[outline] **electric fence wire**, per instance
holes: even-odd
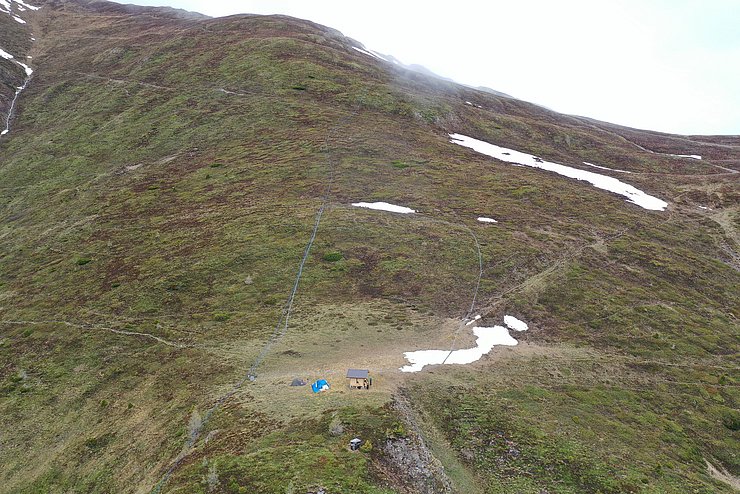
[[[338,120],[325,136],[323,150],[328,168],[328,177],[321,205],[317,212],[312,232],[303,252],[296,277],[291,292],[284,305],[277,323],[270,337],[265,344],[245,375],[227,392],[220,397],[203,416],[198,427],[190,433],[182,450],[153,489],[151,494],[159,494],[175,470],[187,456],[199,438],[202,430],[212,416],[221,406],[225,402],[240,390],[247,381],[253,381],[257,378],[256,371],[269,353],[272,348],[288,331],[290,317],[294,301],[308,256],[317,234],[325,210],[330,201],[335,175],[336,162],[331,159],[330,144],[335,138],[336,131],[342,126],[346,125],[359,112],[365,97],[361,97],[352,112]]]

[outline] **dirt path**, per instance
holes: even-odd
[[[574,117],[579,122],[598,132],[609,135],[638,149],[646,153],[680,158],[680,156],[668,153],[660,153],[644,147],[622,135],[594,124],[585,119]],[[718,176],[729,175],[740,173],[740,171],[728,168],[708,162],[704,162],[704,164],[720,169],[729,173],[714,174]],[[699,174],[695,175],[678,175],[667,173],[633,172],[629,172],[638,175],[674,176],[679,177],[704,176]],[[687,143],[693,145],[705,145],[721,147],[730,147],[725,145],[693,141],[687,139]]]
[[[740,478],[735,476],[728,472],[722,467],[718,468],[711,463],[705,459],[706,466],[711,477],[721,482],[725,483],[731,487],[735,490],[740,492]]]
[[[77,323],[61,320],[22,320],[18,321],[10,320],[3,320],[0,324],[13,325],[29,325],[58,324],[84,330],[101,330],[108,331],[112,333],[127,336],[134,336],[152,339],[165,345],[180,349],[193,347],[193,346],[170,341],[155,335],[147,333],[123,330],[87,323]]]
[[[559,271],[574,259],[580,256],[586,248],[593,248],[597,250],[605,248],[606,243],[618,239],[629,231],[625,229],[613,235],[599,239],[595,242],[589,243],[585,243],[553,261],[544,269],[532,275],[527,277],[519,283],[509,288],[502,291],[488,300],[486,306],[480,310],[486,313],[490,313],[496,309],[505,300],[508,295],[525,291],[531,289],[536,289],[544,287],[548,278]]]

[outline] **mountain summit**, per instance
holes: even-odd
[[[488,90],[475,89],[408,69],[332,29],[291,17],[246,15],[212,18],[173,9],[129,6],[94,0],[0,1],[0,163],[0,492],[419,493],[637,493],[734,492],[740,472],[738,433],[739,201],[740,137],[683,136],[638,130],[556,112]]]

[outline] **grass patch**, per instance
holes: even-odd
[[[213,315],[213,320],[219,322],[225,322],[231,319],[231,314],[224,312],[214,312]]]
[[[343,259],[344,257],[342,253],[340,252],[331,252],[324,254],[322,258],[324,261],[334,263],[339,261]]]

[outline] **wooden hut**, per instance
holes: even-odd
[[[363,369],[348,369],[346,377],[349,381],[349,385],[350,389],[369,389],[372,384],[372,379],[369,375],[369,370]]]

